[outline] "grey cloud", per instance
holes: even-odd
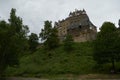
[[[119,6],[120,0],[1,0],[0,3],[0,15],[2,19],[6,19],[6,21],[9,17],[9,15],[11,8],[16,8],[17,10],[17,15],[21,17],[23,19],[24,23],[30,27],[31,32],[39,33],[41,28],[43,27],[43,24],[45,20],[58,21],[59,19],[63,19],[67,17],[70,11],[72,11],[76,8],[78,9],[82,9],[84,8],[87,12],[88,15],[93,23],[98,27],[100,27],[104,21],[110,21],[116,24],[117,27],[118,18],[119,20],[120,16],[120,4]]]

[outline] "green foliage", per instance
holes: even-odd
[[[118,61],[118,58],[120,54],[119,51],[120,53],[120,46],[117,45],[120,45],[120,38],[116,28],[114,24],[110,22],[106,22],[102,25],[101,29],[102,30],[98,33],[97,38],[95,42],[94,49],[95,53],[94,51],[94,58],[99,64],[110,63],[108,62],[112,63],[112,67],[114,70],[115,64],[115,62]]]
[[[59,40],[57,34],[57,29],[56,28],[52,28],[52,26],[51,21],[45,21],[44,29],[41,30],[40,37],[43,42],[44,40],[44,47],[49,50],[50,49],[56,48],[59,44]]]
[[[38,42],[39,39],[37,35],[38,34],[32,33],[31,34],[29,37],[29,41],[28,39],[30,47],[30,51],[34,52],[35,50],[36,52],[36,49],[39,43]]]
[[[6,67],[6,61],[3,59],[6,57],[4,57],[6,54],[6,49],[9,38],[8,36],[7,38],[8,32],[8,27],[9,25],[4,21],[0,21],[0,75]],[[3,48],[3,46],[4,46],[4,47]]]
[[[44,24],[44,29],[41,30],[40,37],[42,41],[45,40],[45,41],[50,37],[50,33],[52,29],[52,25],[50,21],[45,21]]]
[[[22,57],[20,61],[20,67],[12,69],[13,70],[15,71],[13,72],[9,70],[12,68],[8,68],[6,71],[6,74],[11,75],[18,75],[22,76],[26,75],[28,76],[32,75],[37,76],[35,75],[50,74],[73,74],[71,73],[76,74],[82,74],[93,73],[93,68],[95,64],[95,60],[94,62],[93,58],[92,54],[93,55],[92,43],[86,42],[84,43],[73,43],[74,50],[72,52],[68,52],[71,54],[68,55],[64,49],[63,50],[64,45],[61,45],[61,46],[54,49],[55,50],[46,51],[42,48],[41,48],[36,52],[34,54]]]
[[[8,23],[4,21],[0,21],[0,74],[2,74],[6,67],[9,66],[16,66],[18,64],[19,60],[20,53],[22,53],[27,49],[28,43],[27,45],[27,40],[26,36],[28,31],[29,31],[29,28],[28,27],[23,25],[22,23],[22,19],[16,16],[16,10],[14,9],[12,9],[10,15],[9,23]]]
[[[64,42],[63,40],[64,44],[63,42],[64,46],[64,50],[67,51],[71,51],[73,48],[73,41],[72,36],[68,34],[69,35],[66,35]]]

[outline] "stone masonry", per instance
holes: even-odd
[[[89,19],[88,15],[87,15],[85,10],[84,9],[82,10],[75,10],[74,12],[70,12],[69,17],[67,17],[67,18],[57,22],[55,22],[55,27],[57,28],[58,32],[59,39],[62,41],[64,40],[66,35],[68,34],[72,35],[74,42],[82,42],[94,40],[96,39],[97,30],[95,25],[93,25],[91,21]]]

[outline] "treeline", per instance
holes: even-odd
[[[37,49],[38,48],[42,47],[45,51],[53,50],[58,47],[62,44],[64,45],[64,47],[63,49],[68,53],[73,50],[74,50],[72,36],[68,34],[65,38],[63,42],[61,43],[58,38],[57,33],[57,29],[54,27],[52,27],[51,21],[45,21],[44,26],[44,27],[41,31],[38,38],[38,35],[34,33],[30,33],[32,34],[28,36],[29,31],[29,27],[28,26],[23,24],[22,19],[16,15],[16,9],[11,9],[10,17],[8,20],[8,22],[4,21],[5,20],[0,21],[0,74],[2,74],[7,67],[10,66],[17,66],[19,63],[19,59],[23,56],[26,51],[30,53],[30,54],[35,52]],[[115,63],[120,61],[120,31],[113,23],[109,22],[104,22],[100,29],[100,32],[98,32],[97,37],[95,41],[93,41],[94,47],[94,53],[93,55],[94,59],[98,64],[98,66],[108,63],[111,63],[112,65],[111,69],[113,73],[116,72],[115,67]],[[43,41],[42,46],[39,42],[39,38]]]

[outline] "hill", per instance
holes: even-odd
[[[85,42],[83,43],[75,43],[73,44],[74,50],[73,50],[70,52],[68,52],[64,51],[63,46],[62,44],[60,47],[59,47],[53,50],[47,51],[41,48],[34,53],[29,55],[23,56],[20,60],[20,65],[18,67],[14,68],[9,67],[6,71],[6,74],[9,75],[15,76],[15,75],[19,76],[17,75],[25,76],[25,75],[27,76],[32,75],[30,76],[38,75],[38,76],[42,74],[69,74],[67,73],[76,74],[82,74],[93,73],[93,68],[95,65],[96,64],[92,57],[93,51],[92,44],[93,46],[92,42]]]
[[[20,58],[20,65],[18,66],[12,67],[8,67],[6,70],[6,71],[5,75],[10,76],[18,76],[33,77],[37,77],[53,75],[68,74],[72,74],[76,75],[81,74],[93,74],[106,73],[110,73],[110,69],[111,63],[105,64],[102,66],[99,65],[99,66],[100,67],[96,66],[96,63],[93,58],[93,42],[83,42],[81,43],[73,43],[73,50],[69,52],[67,52],[63,49],[63,45],[61,43],[61,46],[52,50],[47,51],[42,48],[39,49],[35,52],[31,54],[28,54]],[[120,65],[120,63],[116,63],[116,69],[119,69]]]

